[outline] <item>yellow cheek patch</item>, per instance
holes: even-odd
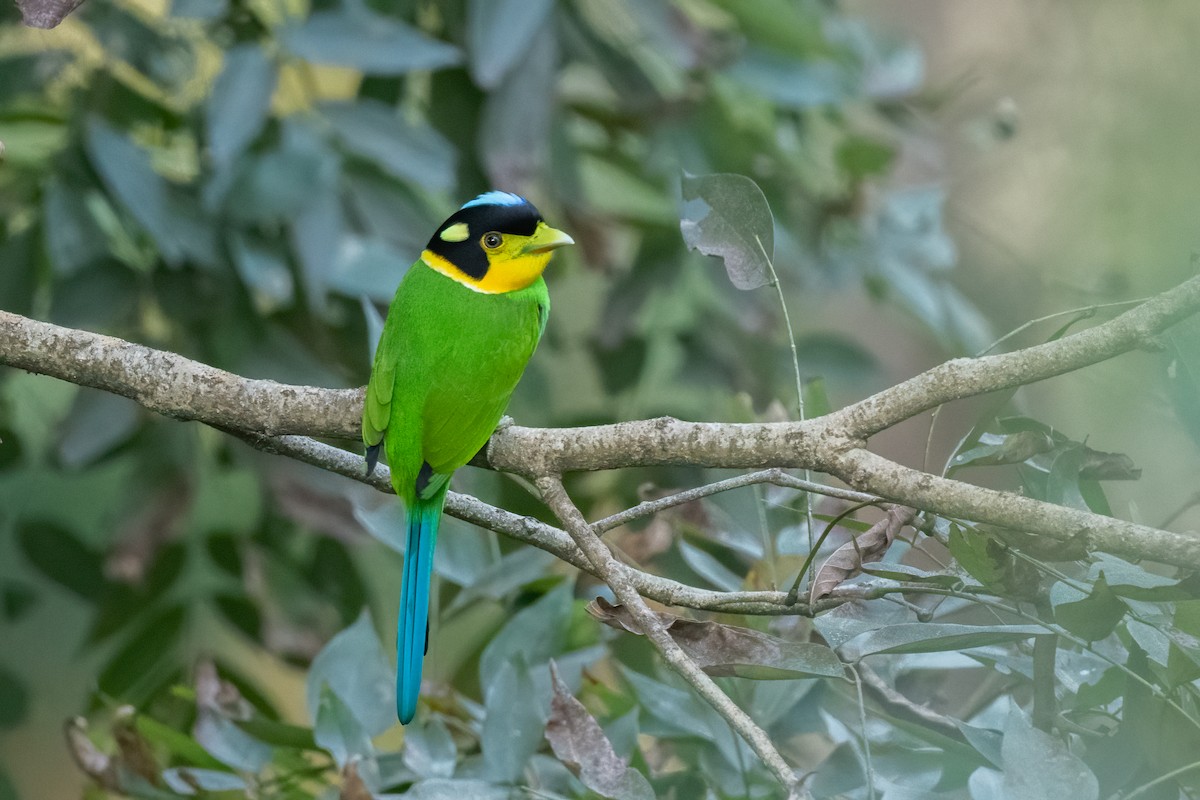
[[[482,279],[477,279],[465,273],[448,260],[428,250],[422,252],[421,259],[427,266],[474,291],[485,294],[500,294],[525,288],[531,284],[542,274],[550,259],[550,252],[537,254],[511,259],[498,263],[494,261],[488,271]]]
[[[465,241],[470,236],[469,225],[465,222],[460,222],[448,227],[440,233],[439,238],[444,241],[456,243]]]

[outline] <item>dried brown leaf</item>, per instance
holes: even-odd
[[[810,589],[809,600],[813,602],[829,594],[840,584],[859,573],[864,562],[877,561],[885,553],[903,526],[912,520],[914,513],[911,509],[898,506],[890,506],[885,513],[885,517],[863,533],[847,542],[832,553],[815,573]]]
[[[220,679],[215,664],[210,660],[205,659],[198,662],[195,670],[196,700],[198,708],[202,711],[210,711],[231,719],[240,720],[250,719],[252,715],[252,707],[240,694],[239,690],[231,683]]]
[[[750,629],[709,621],[691,620],[660,612],[658,616],[667,632],[705,673],[715,676],[736,676],[760,679],[790,679],[815,676],[841,677],[844,672],[841,662],[828,647],[816,643],[791,642]],[[590,614],[612,627],[640,635],[643,631],[624,606],[610,604],[603,598],[596,598],[587,608]]]
[[[160,768],[150,745],[137,730],[135,724],[135,709],[131,706],[123,706],[118,709],[113,727],[113,734],[117,744],[121,761],[128,769],[137,774],[152,785],[159,785]]]
[[[638,772],[630,768],[625,760],[618,756],[598,723],[578,700],[574,697],[559,676],[556,666],[552,660],[550,664],[554,692],[551,707],[551,714],[546,726],[545,736],[557,758],[592,791],[612,800],[653,800],[654,794],[646,778]]]
[[[83,0],[18,0],[17,4],[21,12],[24,24],[29,27],[44,29],[54,28],[83,2]]]
[[[342,784],[338,800],[373,800],[373,795],[364,783],[357,770],[357,762],[352,760],[344,767]]]
[[[1083,450],[1083,457],[1079,475],[1080,479],[1107,480],[1136,480],[1140,479],[1142,472],[1128,455],[1121,453],[1114,453],[1094,450],[1085,446]]]
[[[68,749],[79,768],[105,790],[112,791],[120,791],[120,785],[117,760],[99,750],[88,737],[86,729],[86,721],[82,718],[78,717],[67,721],[64,730]]]

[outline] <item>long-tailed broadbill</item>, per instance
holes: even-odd
[[[391,471],[391,483],[405,507],[407,528],[397,634],[396,713],[403,724],[415,716],[427,639],[434,546],[451,474],[466,463],[487,443],[546,327],[550,304],[543,273],[555,249],[574,242],[567,234],[548,226],[532,203],[517,195],[492,190],[466,203],[435,230],[421,256],[402,279],[387,314],[366,393],[362,427],[369,473],[375,468],[382,447]]]

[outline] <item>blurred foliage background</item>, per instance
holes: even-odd
[[[509,412],[524,425],[572,425],[661,415],[728,421],[794,417],[795,380],[779,300],[772,290],[737,291],[716,262],[687,252],[679,230],[681,173],[742,173],[760,185],[775,215],[775,269],[793,320],[810,413],[846,403],[951,356],[977,353],[1004,332],[1042,314],[1145,296],[1190,274],[1200,112],[1191,75],[1200,17],[1182,0],[1148,9],[1123,2],[819,2],[815,0],[499,0],[367,2],[360,0],[89,0],[55,31],[22,30],[11,4],[0,15],[0,308],[165,348],[243,375],[333,387],[364,384],[381,309],[436,224],[465,199],[493,186],[525,194],[581,244],[551,267],[555,314]],[[545,709],[512,697],[549,697],[547,658],[661,796],[773,796],[771,780],[710,711],[657,666],[646,642],[597,627],[583,605],[600,590],[548,556],[448,519],[438,553],[439,607],[426,668],[433,687],[422,724],[402,732],[373,691],[387,676],[399,575],[399,508],[352,482],[257,453],[212,430],[157,418],[122,399],[5,369],[0,372],[0,788],[2,800],[76,795],[86,780],[69,762],[61,721],[85,713],[97,746],[149,767],[121,785],[149,797],[196,793],[174,766],[194,767],[204,789],[311,798],[356,754],[372,790],[426,785],[422,797],[507,796],[501,785],[524,785],[532,797],[586,796],[540,738]],[[976,422],[989,430],[970,459],[983,463],[1013,434],[1053,426],[1052,449],[1023,465],[961,471],[957,476],[1152,523],[1194,528],[1197,332],[1191,327],[1149,352],[1023,391],[1004,408],[1006,428],[988,403],[965,403],[940,415],[928,465],[936,471]],[[1060,655],[1059,699],[1078,731],[1068,744],[1108,792],[1131,789],[1195,759],[1197,653],[1169,631],[1200,635],[1186,583],[1107,561],[1109,592],[1090,591],[1113,626]],[[1029,648],[988,646],[876,660],[888,681],[965,724],[963,737],[938,735],[868,704],[877,786],[889,796],[993,796],[1019,765],[1057,754],[1008,702],[1029,700]],[[793,493],[743,490],[613,537],[643,567],[712,589],[787,585],[807,548],[802,499]],[[867,796],[854,686],[830,679],[763,681],[729,678],[726,685],[800,767],[819,768],[818,795]],[[569,488],[593,518],[654,493],[721,477],[680,468],[575,476]],[[913,610],[888,605],[831,616],[816,630],[830,645],[909,619]],[[465,469],[456,487],[521,513],[545,514],[526,488],[506,477]],[[1034,570],[1044,616],[1087,595],[1100,573],[1083,562],[1062,578]],[[1131,455],[1143,479],[1104,486],[1079,473],[1082,443]],[[919,466],[926,457],[927,422],[914,420],[874,442],[884,454]],[[981,584],[1003,584],[995,556],[959,546],[954,554]],[[727,619],[801,641],[815,634],[808,621]],[[948,619],[998,622],[957,598],[936,611]],[[1004,344],[1043,342],[1068,316]],[[1170,780],[1141,796],[1179,797]],[[1122,712],[1128,695],[1147,711],[1132,720]]]

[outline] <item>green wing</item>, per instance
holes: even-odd
[[[398,495],[410,497],[419,482],[423,496],[442,487],[453,471],[467,462],[489,439],[541,335],[548,309],[545,286],[540,280],[531,288],[501,295],[477,293],[419,263],[405,276],[389,311],[366,396],[362,435],[368,447],[384,442]]]
[[[382,358],[383,342],[381,341],[374,368],[372,370],[365,397],[362,427],[363,442],[369,447],[380,445],[390,418],[392,399],[395,381],[395,361]]]

